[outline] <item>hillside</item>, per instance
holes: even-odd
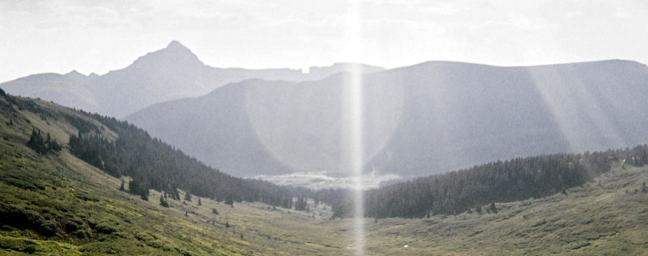
[[[581,154],[561,154],[545,155],[501,161],[477,165],[472,168],[419,178],[378,188],[367,190],[364,196],[365,217],[380,218],[400,217],[407,218],[421,218],[432,215],[457,215],[461,213],[496,211],[494,203],[506,203],[551,196],[557,193],[567,194],[566,190],[582,186],[589,182],[595,181],[598,177],[610,171],[614,165],[622,168],[641,167],[648,165],[648,145],[638,147]],[[344,191],[334,190],[325,190],[315,192],[316,197],[324,202],[332,204],[335,217],[352,217],[354,203],[350,197],[338,196]]]
[[[304,73],[300,70],[284,69],[269,69],[255,70],[239,68],[217,68],[206,65],[189,49],[177,41],[172,41],[166,48],[146,54],[133,62],[130,66],[101,75],[92,74],[87,76],[74,71],[67,74],[37,74],[2,83],[0,85],[9,94],[33,97],[38,97],[48,101],[53,101],[62,105],[87,111],[120,118],[153,104],[176,99],[201,96],[225,84],[256,78],[257,79],[295,81],[317,80],[350,69],[351,66],[360,65],[363,71],[369,73],[385,70],[383,68],[363,64],[337,63],[329,67],[312,67],[310,73]]]
[[[465,63],[431,62],[366,75],[362,77],[363,83],[366,171],[377,176],[391,174],[411,178],[466,168],[486,162],[545,154],[597,151],[631,146],[648,142],[648,133],[643,129],[648,119],[648,105],[642,103],[648,93],[648,67],[637,62],[610,60],[604,61],[528,67],[500,67]],[[331,176],[344,176],[348,173],[344,150],[344,96],[350,77],[344,73],[315,81],[297,82],[250,80],[221,87],[202,97],[156,104],[125,118],[193,156],[228,173],[239,176],[276,175],[297,172],[323,172]]]
[[[609,172],[582,186],[542,199],[532,199],[509,203],[496,203],[497,213],[464,213],[454,216],[437,215],[430,218],[414,219],[389,218],[366,222],[369,254],[393,255],[397,254],[412,255],[526,255],[644,255],[648,247],[648,194],[644,184],[648,179],[648,168],[622,167],[618,165]]]
[[[196,196],[185,203],[168,198],[169,208],[160,205],[161,191],[150,190],[149,202],[120,189],[120,180],[72,155],[65,145],[64,150],[40,154],[26,146],[34,127],[64,145],[71,135],[78,134],[78,122],[70,122],[71,118],[60,118],[65,115],[75,116],[99,128],[99,135],[114,139],[117,134],[86,114],[42,101],[17,98],[8,100],[0,94],[0,217],[0,254],[17,255],[29,254],[100,255],[108,254],[127,255],[320,255],[349,254],[353,253],[353,219],[332,218],[331,206],[308,200],[310,212],[296,211],[261,203],[235,202],[233,206]],[[497,213],[466,212],[456,215],[438,215],[417,219],[388,218],[382,219],[365,218],[367,255],[475,255],[507,253],[511,255],[538,254],[583,255],[638,255],[648,249],[648,194],[644,185],[648,178],[648,168],[616,163],[608,171],[589,182],[544,198],[505,203],[496,202]],[[59,113],[59,119],[32,112],[33,108]],[[186,191],[178,190],[183,199]]]
[[[233,234],[228,235],[223,226],[229,226],[227,219],[213,217],[212,209],[232,208],[243,200],[248,202],[261,201],[268,202],[267,206],[292,206],[291,190],[264,182],[235,178],[208,167],[161,142],[153,139],[140,129],[116,120],[88,114],[46,102],[5,95],[3,90],[0,99],[0,146],[2,153],[0,161],[2,200],[0,212],[2,229],[0,248],[10,251],[75,254],[84,253],[182,255],[247,254],[251,251],[275,253],[279,248],[260,248]],[[211,215],[202,216],[204,221],[221,228],[210,233],[210,242],[185,238],[200,233],[205,227],[198,227],[179,216],[196,215],[202,205]],[[111,156],[110,147],[135,158],[136,166],[123,155]],[[165,159],[150,159],[151,154]],[[63,150],[50,145],[63,145]]]

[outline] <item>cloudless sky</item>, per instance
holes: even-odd
[[[309,1],[220,0],[210,1],[115,0],[111,1],[85,0],[0,0],[0,83],[32,74],[49,72],[66,73],[75,70],[85,74],[93,73],[102,74],[125,67],[144,54],[166,47],[171,40],[177,40],[189,48],[205,63],[214,67],[273,68],[288,68],[299,69],[311,66],[327,66],[337,62],[354,61],[391,68],[411,65],[430,60],[449,60],[506,66],[533,65],[611,59],[626,59],[648,64],[648,1],[643,0],[479,1],[460,1],[389,0],[363,1],[360,5],[359,15],[363,55],[353,55],[344,50],[348,34],[348,0]]]

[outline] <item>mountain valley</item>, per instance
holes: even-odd
[[[644,104],[648,89],[648,66],[633,61],[613,60],[524,67],[503,67],[459,62],[433,61],[392,69],[353,63],[339,63],[326,67],[311,67],[308,73],[289,69],[256,70],[209,67],[180,42],[173,41],[164,49],[140,57],[129,67],[104,74],[40,74],[0,83],[0,255],[352,255],[361,248],[366,255],[547,255],[640,255],[648,250],[648,132],[648,105]],[[353,154],[352,124],[360,120],[363,154]],[[352,87],[361,84],[360,105],[351,106]],[[362,178],[354,175],[354,157],[362,156]],[[349,115],[352,106],[362,110],[358,116]],[[363,184],[360,194],[349,188]]]
[[[236,202],[229,204],[196,195],[187,201],[187,191],[178,191],[185,200],[168,199],[169,208],[161,205],[165,192],[151,189],[148,200],[142,200],[139,195],[120,190],[121,180],[78,158],[70,152],[66,141],[77,133],[82,122],[65,116],[73,116],[99,128],[88,128],[109,139],[115,139],[117,133],[90,115],[47,102],[10,96],[0,96],[1,110],[0,121],[0,175],[1,207],[0,250],[7,255],[35,254],[40,255],[62,254],[66,255],[143,254],[168,255],[255,255],[352,254],[355,245],[350,227],[355,221],[351,218],[334,218],[331,205],[308,200],[310,211],[302,211],[256,202]],[[513,255],[533,254],[598,255],[640,254],[647,249],[648,211],[648,167],[630,165],[620,160],[603,174],[584,184],[546,197],[506,203],[495,203],[497,212],[465,212],[454,215],[437,214],[422,218],[365,218],[366,253],[370,255],[469,254],[498,254],[504,251]],[[52,137],[46,141],[57,141],[65,147],[60,151],[38,153],[28,146],[30,137],[36,129]],[[128,181],[131,177],[121,176]]]
[[[363,75],[365,173],[378,176],[394,175],[406,179],[456,170],[487,162],[546,154],[583,152],[629,147],[648,142],[644,127],[648,120],[648,105],[642,103],[648,92],[648,66],[634,62],[612,60],[606,61],[530,67],[498,67],[465,63],[433,62]],[[332,177],[346,177],[349,173],[346,153],[344,103],[346,89],[349,85],[350,74],[337,74],[322,80],[303,82],[249,80],[224,86],[204,96],[156,104],[130,115],[126,119],[193,156],[232,175],[248,177],[282,175],[293,173],[323,172]]]

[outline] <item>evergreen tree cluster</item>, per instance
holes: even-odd
[[[29,140],[26,145],[35,151],[40,154],[46,154],[52,152],[57,152],[62,150],[62,147],[56,140],[52,139],[48,132],[46,136],[46,139],[42,136],[41,132],[34,129],[33,130]]]
[[[609,171],[614,163],[622,163],[626,165],[641,166],[648,164],[648,146],[644,145],[629,149],[579,154],[556,154],[514,159],[509,161],[499,161],[473,167],[469,169],[421,178],[377,189],[370,190],[365,193],[365,216],[376,218],[403,217],[408,218],[421,218],[433,214],[454,215],[474,209],[478,213],[482,213],[482,206],[487,212],[498,213],[494,202],[510,202],[534,198],[541,198],[565,191],[567,189],[585,184],[601,174]],[[332,204],[335,217],[351,216],[352,204],[351,198],[341,191],[335,191],[326,196],[321,200]],[[338,200],[334,199],[337,192]]]
[[[97,120],[118,135],[117,140],[110,140],[95,133],[98,129],[94,128],[86,128],[82,130],[91,131],[85,134],[79,128],[79,133],[70,137],[69,145],[71,153],[83,160],[115,177],[128,176],[133,178],[129,185],[130,192],[148,199],[148,190],[153,189],[167,193],[173,200],[181,200],[177,189],[182,189],[195,195],[229,203],[245,201],[257,201],[276,206],[288,207],[293,198],[290,189],[263,181],[238,178],[225,174],[204,164],[156,138],[152,138],[148,133],[143,130],[125,122],[95,114],[91,115],[81,112]],[[89,123],[82,119],[74,122],[84,124]]]
[[[302,211],[309,211],[308,202],[307,204],[307,199],[308,198],[299,196],[294,204],[295,210]]]
[[[72,125],[79,130],[80,133],[87,133],[91,132],[98,133],[100,132],[100,129],[95,125],[88,121],[84,120],[84,119],[77,116],[73,115],[64,114],[63,116],[65,119],[67,121]]]
[[[149,186],[146,182],[139,179],[140,178],[135,178],[128,183],[129,191],[131,194],[138,195],[142,198],[142,200],[148,201],[149,195],[150,195],[149,191],[150,187]]]
[[[352,208],[349,206],[351,198],[353,198],[353,191],[346,189],[337,188],[333,189],[325,189],[316,191],[312,198],[314,198],[316,202],[320,202],[325,203],[330,205],[333,212],[334,213],[333,218],[338,217],[350,216]]]

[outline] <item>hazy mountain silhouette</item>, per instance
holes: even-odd
[[[606,61],[527,67],[503,67],[451,62],[432,62],[364,75],[363,80],[365,152],[369,157],[366,169],[381,173],[394,173],[409,177],[449,171],[486,162],[557,152],[578,152],[630,146],[648,142],[648,105],[644,102],[648,91],[648,68],[643,64],[627,61],[611,60]],[[346,136],[345,91],[351,79],[349,74],[341,73],[318,81],[298,82],[250,80],[225,86],[199,98],[185,99],[153,105],[125,118],[151,133],[225,172],[237,175],[276,174],[298,171],[326,171],[330,174],[345,174],[349,162],[345,157],[349,144]]]
[[[369,73],[385,70],[383,68],[361,64],[335,64],[330,67],[314,67],[312,73],[304,73],[300,70],[286,69],[271,69],[255,70],[236,68],[216,68],[205,65],[198,57],[182,44],[173,40],[166,48],[145,55],[139,58],[131,65],[121,70],[113,71],[101,76],[95,75],[86,76],[74,71],[65,75],[53,74],[41,74],[33,75],[0,84],[3,89],[11,94],[34,97],[50,100],[66,106],[74,107],[111,116],[122,117],[152,104],[177,99],[204,95],[221,86],[230,83],[254,78],[272,80],[300,81],[321,79],[339,72],[351,65],[358,65],[362,67],[362,71]]]

